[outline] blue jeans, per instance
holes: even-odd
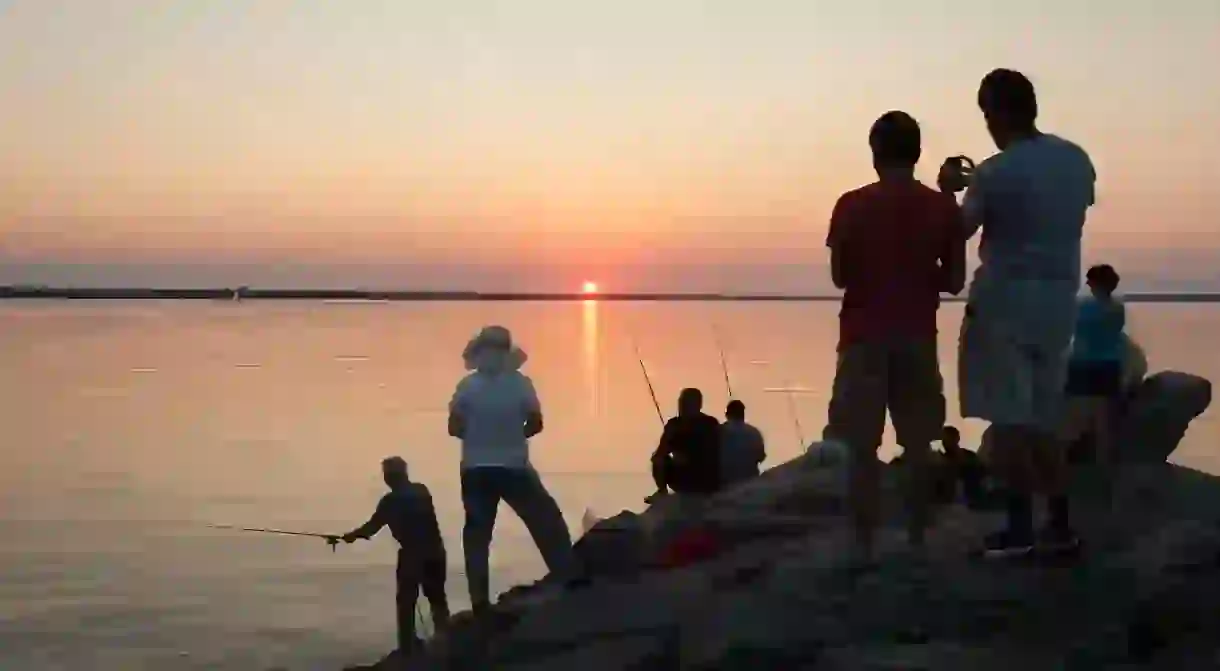
[[[504,501],[521,518],[551,573],[566,577],[571,567],[573,559],[571,539],[566,523],[557,504],[534,470],[497,467],[475,467],[462,471],[461,488],[465,517],[463,547],[467,577],[472,605],[489,604],[489,550],[500,501]]]

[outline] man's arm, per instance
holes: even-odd
[[[986,207],[985,187],[981,172],[976,171],[970,184],[967,188],[960,207],[960,221],[963,241],[968,241],[981,229],[984,223]]]
[[[761,464],[766,458],[765,440],[761,431],[755,427],[754,432],[756,444],[755,446],[756,450],[755,456],[757,463]]]
[[[847,210],[843,196],[837,201],[832,213],[826,244],[830,251],[830,260],[831,278],[835,287],[842,290],[846,288],[846,275],[844,271],[844,248],[846,224],[844,222]]]
[[[939,260],[942,276],[942,290],[953,295],[958,295],[964,289],[966,278],[967,252],[967,239],[964,235],[965,227],[960,208],[954,203],[950,212],[950,223],[945,235],[945,244]]]
[[[387,511],[387,498],[383,497],[369,520],[364,524],[341,537],[345,542],[350,543],[358,539],[368,539],[375,535],[386,525]]]
[[[449,405],[448,426],[448,435],[460,439],[464,436],[465,430],[465,419],[462,410],[463,397],[465,393],[466,385],[466,377],[458,385],[452,397]]]
[[[674,451],[673,428],[675,419],[671,418],[665,424],[656,449],[653,455],[653,459],[657,459],[672,455]]]
[[[544,428],[543,416],[540,401],[531,379],[527,376],[522,376],[524,385],[523,390],[524,395],[525,415],[524,432],[527,439],[535,436],[542,432]]]
[[[439,527],[438,519],[430,492],[424,487],[421,498],[421,503],[423,522],[426,526],[426,531],[427,537],[437,544],[437,547],[431,549],[436,550],[441,555],[445,554],[444,542]]]

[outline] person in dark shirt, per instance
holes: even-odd
[[[421,590],[429,602],[436,631],[442,631],[450,617],[445,588],[446,576],[446,554],[430,492],[426,485],[409,480],[406,462],[401,457],[393,456],[382,461],[383,478],[390,491],[381,498],[372,516],[365,524],[342,536],[343,541],[350,544],[359,539],[369,539],[388,526],[399,547],[397,562],[397,612],[398,650],[400,654],[409,654],[422,644],[415,632],[415,607]]]
[[[672,492],[682,494],[711,495],[719,489],[722,481],[719,462],[721,425],[717,419],[702,412],[702,394],[697,388],[687,388],[680,393],[678,401],[678,415],[667,421],[657,448],[652,457],[652,474],[657,491],[645,499],[648,504]]]
[[[985,487],[986,469],[976,452],[964,449],[960,445],[960,433],[955,426],[945,426],[942,431],[941,443],[943,450],[943,459],[944,469],[942,477],[938,479],[938,486],[947,488],[949,501],[955,500],[957,495],[957,484],[961,484],[961,492],[967,506],[973,509],[979,509],[986,506],[987,494]]]

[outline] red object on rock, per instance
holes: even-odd
[[[659,560],[660,566],[666,568],[675,568],[703,561],[714,557],[719,554],[721,547],[716,535],[705,529],[693,529],[682,533],[678,536],[666,547],[662,550]]]

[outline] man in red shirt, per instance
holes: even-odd
[[[834,207],[828,238],[833,282],[844,291],[841,309],[837,368],[824,436],[850,448],[850,505],[860,561],[871,562],[874,530],[879,518],[879,464],[876,454],[882,438],[887,408],[904,454],[911,545],[921,547],[929,519],[928,465],[931,443],[938,439],[946,415],[938,358],[936,316],[942,291],[957,295],[964,287],[966,249],[960,212],[953,200],[919,182],[913,174],[922,150],[918,123],[904,112],[892,111],[879,117],[868,136],[878,181],[842,195]]]

